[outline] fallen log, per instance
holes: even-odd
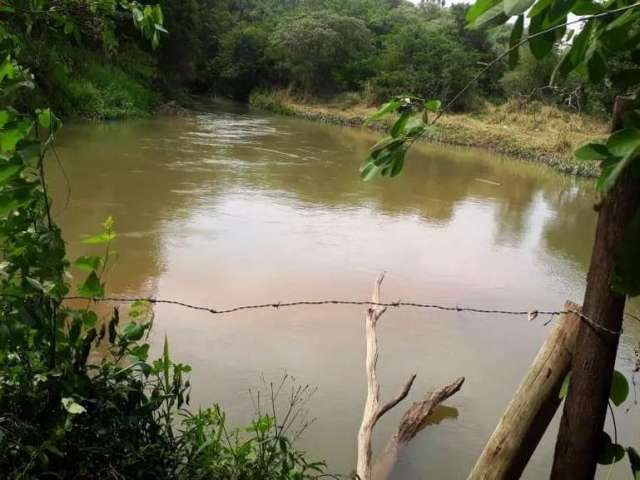
[[[398,430],[393,436],[380,459],[376,464],[374,472],[373,478],[382,480],[388,478],[404,447],[409,442],[422,430],[430,423],[436,408],[444,401],[459,391],[465,381],[464,377],[461,377],[450,384],[441,387],[427,394],[423,400],[415,403],[406,411],[401,420]]]
[[[467,480],[498,480],[519,478],[561,402],[559,394],[563,381],[569,372],[580,320],[579,315],[569,313],[562,316],[551,330],[548,337],[538,353],[470,474]],[[580,312],[580,306],[568,301],[564,304],[566,312]]]

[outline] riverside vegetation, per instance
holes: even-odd
[[[161,358],[150,362],[147,336],[153,324],[153,312],[144,302],[133,305],[125,325],[118,310],[101,319],[91,306],[73,307],[64,301],[71,290],[70,270],[83,278],[76,288],[82,297],[99,298],[105,295],[103,276],[113,260],[114,223],[107,218],[100,233],[83,240],[103,249],[101,254],[68,261],[61,233],[51,218],[44,163],[62,123],[53,110],[107,119],[147,112],[165,96],[180,90],[224,92],[241,99],[259,87],[284,86],[308,95],[327,95],[354,90],[377,99],[411,91],[428,98],[452,99],[505,40],[507,30],[468,32],[464,27],[468,7],[374,1],[334,2],[169,2],[151,6],[125,0],[74,1],[4,0],[0,4],[0,99],[0,247],[0,296],[3,321],[0,325],[0,468],[14,478],[182,478],[301,479],[324,475],[324,463],[311,462],[291,445],[286,413],[282,424],[275,411],[261,415],[244,430],[227,429],[224,413],[217,407],[194,413],[187,410],[190,396],[189,366],[172,361],[166,338]],[[624,169],[639,157],[636,116],[620,137],[614,134],[606,144],[594,143],[578,151],[583,158],[606,161],[598,189],[606,196],[632,168]],[[400,112],[391,135],[402,134],[402,140],[377,145],[362,174],[398,174],[404,161],[404,144],[417,135],[406,122],[414,112],[413,97],[395,97],[380,113]],[[614,267],[616,296],[637,295],[637,213],[629,235],[619,241],[626,262],[606,261]],[[567,74],[561,92],[545,99],[596,113],[610,106],[614,100]],[[510,74],[495,68],[490,79],[464,92],[456,106],[471,111],[477,99],[495,99],[508,93]],[[637,452],[608,442],[609,464],[627,454],[637,474]],[[480,1],[474,8],[475,16],[503,7],[502,2]],[[589,65],[590,78],[607,68],[599,49],[595,66]],[[576,396],[583,377],[574,376],[569,384],[568,400]],[[565,56],[562,65],[572,61],[571,73],[585,58],[584,48],[576,58]],[[513,86],[544,77],[535,68]],[[554,37],[543,56],[555,62]],[[615,24],[614,35],[627,37],[625,24]],[[427,111],[439,112],[440,100],[425,103]],[[172,22],[175,39],[169,43],[162,40]],[[612,366],[600,383],[611,386]],[[627,22],[637,22],[637,12],[621,17]],[[560,20],[574,5],[561,4]],[[589,456],[587,470],[595,467],[595,455]],[[609,29],[603,28],[599,40],[606,42]],[[538,65],[523,58],[522,69]],[[638,61],[613,56],[611,62]],[[545,89],[534,86],[528,95]],[[548,13],[548,1],[539,13]],[[603,207],[613,204],[609,195]]]
[[[0,24],[0,210],[0,314],[0,468],[3,478],[94,478],[98,479],[147,478],[307,479],[324,472],[324,464],[307,461],[304,454],[293,447],[288,436],[295,434],[292,418],[297,418],[309,388],[294,386],[283,418],[274,408],[262,413],[245,429],[227,427],[224,412],[217,406],[193,412],[187,409],[190,398],[189,366],[172,360],[167,338],[160,358],[150,361],[148,336],[153,324],[153,312],[146,302],[136,302],[124,317],[117,308],[104,318],[94,311],[92,302],[74,308],[63,300],[72,291],[71,272],[83,279],[76,286],[78,294],[97,299],[105,294],[103,276],[113,261],[114,222],[107,218],[101,232],[82,241],[101,249],[101,253],[68,261],[61,232],[52,219],[45,172],[45,156],[51,151],[62,121],[48,108],[26,109],[37,78],[18,61],[35,46],[24,38],[68,40],[72,45],[84,39],[77,31],[77,8],[86,7],[84,20],[100,20],[101,37],[112,45],[118,42],[116,22],[129,22],[132,31],[156,47],[164,30],[162,9],[123,0],[119,2],[1,2],[2,15],[17,15],[30,25],[24,36],[15,35]],[[273,405],[279,395],[271,389]]]
[[[149,114],[169,100],[189,105],[191,94],[226,96],[239,100],[251,99],[260,107],[343,123],[359,123],[381,102],[393,96],[409,93],[446,102],[509,44],[509,27],[467,29],[464,16],[470,6],[458,3],[446,8],[437,2],[422,1],[417,4],[402,0],[217,0],[159,1],[170,37],[157,48],[140,40],[131,23],[109,11],[112,1],[38,2],[40,10],[64,8],[64,21],[22,6],[17,12],[0,12],[0,20],[22,43],[16,58],[36,74],[36,90],[22,100],[32,108],[46,101],[59,115],[106,119]],[[523,47],[519,65],[511,70],[499,62],[459,98],[455,105],[456,112],[444,121],[453,128],[436,129],[430,140],[484,147],[528,159],[542,160],[568,172],[591,175],[598,173],[570,160],[573,147],[604,132],[606,128],[599,118],[612,107],[613,95],[606,89],[594,88],[575,73],[549,86],[559,50],[539,62]],[[539,119],[554,119],[546,124]]]

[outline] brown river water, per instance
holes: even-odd
[[[109,295],[149,295],[219,308],[248,304],[324,299],[368,299],[377,273],[387,271],[382,299],[495,309],[560,310],[566,298],[581,301],[595,224],[592,182],[558,174],[549,169],[477,150],[421,145],[412,150],[402,176],[365,183],[358,179],[358,167],[378,135],[371,132],[308,122],[225,105],[184,117],[162,117],[114,123],[79,123],[66,125],[56,148],[70,183],[69,193],[59,167],[51,159],[50,170],[56,220],[62,225],[71,258],[90,251],[79,241],[84,234],[94,233],[109,214],[116,220],[118,261],[106,280]],[[174,358],[194,366],[192,407],[219,402],[236,425],[249,422],[255,408],[248,392],[288,374],[318,389],[307,406],[310,418],[316,419],[298,442],[313,458],[326,459],[332,472],[349,473],[355,464],[355,443],[366,391],[364,372],[364,307],[331,305],[249,311],[217,316],[172,306],[157,306],[153,342],[156,353],[167,333]],[[375,433],[375,448],[382,449],[405,408],[431,388],[465,375],[466,383],[440,412],[439,424],[427,427],[410,445],[395,468],[393,479],[464,479],[549,330],[546,316],[529,323],[528,318],[406,308],[389,310],[379,323],[379,371],[383,400],[395,394],[412,372],[418,376],[410,398],[382,419]],[[640,413],[632,392],[626,404],[616,410],[619,438],[622,444],[640,446]],[[526,471],[525,478],[544,478],[550,467],[557,417]],[[618,368],[630,374],[634,361],[633,350],[640,339],[640,323],[627,321],[621,344]],[[615,467],[612,478],[629,478],[627,460]],[[639,313],[640,302],[633,302],[628,312]]]

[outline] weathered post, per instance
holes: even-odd
[[[519,478],[561,402],[559,394],[563,381],[569,372],[580,321],[579,315],[571,313],[563,315],[553,327],[512,399],[467,480],[494,480]],[[581,307],[571,302],[566,302],[564,311],[579,312]]]

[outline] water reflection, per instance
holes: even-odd
[[[376,136],[368,132],[327,126],[228,107],[183,118],[159,118],[120,123],[68,125],[57,149],[71,183],[71,200],[66,210],[64,178],[52,165],[56,217],[64,229],[72,256],[87,252],[78,240],[111,214],[117,219],[119,263],[108,279],[109,291],[116,294],[147,294],[216,306],[316,298],[368,298],[372,281],[381,269],[390,272],[382,293],[387,298],[506,308],[560,308],[566,298],[581,299],[595,221],[590,183],[555,174],[544,167],[504,159],[480,151],[422,146],[411,153],[406,172],[395,181],[360,182],[356,170]],[[346,307],[250,312],[218,318],[170,307],[158,307],[156,337],[168,333],[176,356],[194,365],[195,402],[221,401],[235,421],[246,421],[253,409],[247,391],[260,385],[260,373],[277,380],[286,369],[303,382],[319,386],[310,408],[318,421],[304,438],[304,446],[342,472],[352,470],[355,438],[364,399],[362,309]],[[410,372],[418,373],[413,401],[429,389],[464,374],[466,385],[448,404],[461,416],[427,428],[411,445],[394,471],[397,478],[464,478],[548,331],[542,323],[529,324],[525,319],[412,310],[390,311],[381,323],[381,375],[385,395],[397,390]],[[551,438],[546,438],[527,472],[527,479],[544,477],[552,451]],[[640,338],[640,324],[628,323],[622,343],[621,368],[630,370],[633,344]],[[634,411],[618,414],[625,440],[640,444],[639,415]],[[397,425],[402,409],[387,416],[377,432],[377,446],[383,446]]]

